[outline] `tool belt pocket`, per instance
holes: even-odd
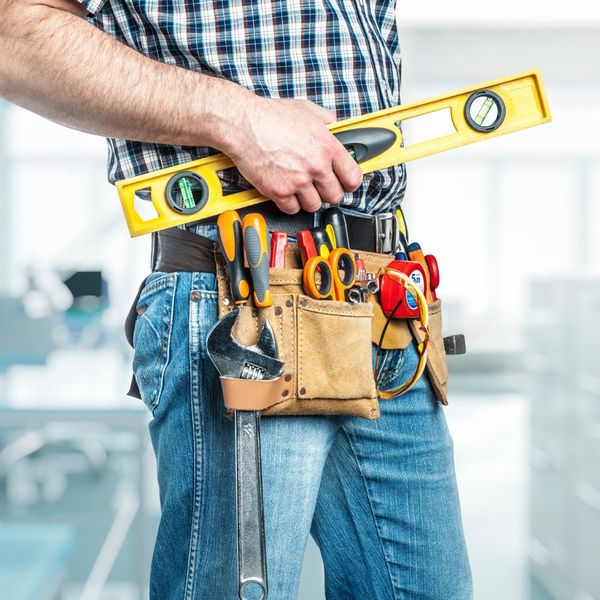
[[[439,298],[432,303],[428,304],[429,314],[429,340],[427,348],[427,357],[426,374],[431,384],[437,400],[444,405],[448,404],[447,386],[448,374],[447,358],[445,350],[442,329],[442,303]],[[425,334],[420,327],[418,321],[413,320],[395,319],[390,322],[382,340],[381,335],[387,320],[379,302],[373,301],[373,309],[372,342],[376,345],[381,344],[381,350],[406,349],[413,341],[419,344],[425,342]],[[368,270],[376,272],[387,264],[391,260],[388,256],[372,253],[362,252],[361,254]]]
[[[317,300],[305,295],[302,283],[303,270],[299,268],[270,269],[270,288],[273,299],[273,306],[258,310],[250,306],[243,306],[232,333],[241,344],[251,344],[256,341],[264,320],[268,320],[274,330],[280,359],[285,363],[284,379],[287,383],[278,402],[262,411],[262,415],[353,415],[376,419],[379,414],[372,364],[372,329],[373,307],[371,303],[352,304],[338,301]],[[228,272],[224,263],[217,257],[217,276],[219,296],[219,317],[235,307],[229,292]],[[299,260],[292,247],[285,263],[295,265]]]

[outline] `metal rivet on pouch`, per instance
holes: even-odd
[[[284,381],[288,382],[292,380],[292,375],[288,373],[284,375]]]
[[[306,390],[303,386],[301,389],[300,387],[299,394],[302,395],[306,394]]]
[[[289,390],[283,390],[282,395],[284,397],[288,396],[289,394]]]
[[[224,299],[223,297],[223,304],[227,306],[230,304],[230,300],[229,299],[225,297]]]
[[[301,299],[299,302],[300,306],[305,307],[307,303],[306,299]]]
[[[286,301],[286,307],[292,307],[293,305],[293,300],[289,299],[287,300]]]
[[[277,316],[280,316],[283,312],[283,310],[281,306],[276,306],[274,310],[274,314]]]
[[[200,293],[196,291],[192,291],[190,295],[191,302],[192,301],[199,301],[200,299]]]

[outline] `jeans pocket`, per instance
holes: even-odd
[[[136,304],[137,317],[133,335],[134,348],[133,365],[133,371],[144,402],[153,414],[159,403],[165,372],[170,356],[171,334],[172,330],[177,273],[167,273],[155,272],[149,276]]]
[[[406,353],[406,349],[401,348],[395,349],[385,349],[379,348],[379,361],[377,377],[377,388],[381,391],[388,391],[401,385],[404,381],[410,377],[410,373],[406,368],[405,359]],[[377,347],[373,345],[373,360],[375,360],[375,354],[377,351]]]

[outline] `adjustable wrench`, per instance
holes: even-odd
[[[262,599],[266,600],[268,594],[262,488],[260,441],[260,411],[235,410],[235,448],[237,500],[237,525],[239,592],[239,600],[246,600],[244,593],[254,587],[259,586],[263,594]],[[247,347],[241,345],[231,334],[240,310],[236,309],[226,315],[213,326],[207,337],[207,351],[220,376],[244,379],[275,379],[283,373],[284,363],[277,359],[277,344],[271,325],[265,320],[257,344]]]
[[[245,600],[244,592],[259,585],[264,600],[268,593],[264,531],[260,445],[260,411],[235,410],[235,447],[237,502],[237,532],[239,591],[239,600]],[[262,215],[255,213],[247,215],[242,222],[236,211],[226,211],[220,215],[217,222],[219,237],[225,258],[229,268],[232,297],[237,306],[245,304],[250,294],[250,282],[244,260],[246,256],[254,289],[253,298],[256,307],[267,307],[273,304],[269,288],[269,263],[266,224]],[[277,359],[276,341],[270,324],[265,320],[258,341],[254,346],[246,347],[239,344],[231,333],[239,312],[235,310],[217,323],[210,332],[207,341],[209,355],[221,376],[245,379],[274,379],[283,372],[283,363]]]

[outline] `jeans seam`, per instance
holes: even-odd
[[[360,473],[369,505],[369,507],[377,533],[377,536],[381,545],[382,552],[385,562],[391,588],[393,596],[392,600],[400,600],[399,596],[396,595],[396,587],[390,570],[389,561],[376,514],[372,502],[367,483],[367,479],[357,453],[354,448],[351,437],[347,430],[344,427],[343,431],[348,441],[349,447],[353,455]]]
[[[198,319],[192,315],[192,311],[198,306],[198,302],[189,302],[189,353],[188,358],[190,371],[190,408],[192,424],[193,456],[194,467],[193,478],[193,500],[191,530],[188,558],[187,578],[184,591],[184,600],[193,600],[193,596],[196,579],[195,575],[198,543],[198,534],[201,515],[202,495],[200,488],[203,480],[200,472],[204,463],[200,458],[202,451],[201,439],[199,433],[199,419],[197,402],[195,401],[198,395],[198,379],[197,368],[199,357],[199,350],[196,346],[194,340],[198,338],[198,324]]]
[[[177,273],[174,274],[171,302],[170,313],[167,338],[165,342],[166,346],[166,355],[164,364],[161,370],[158,389],[155,400],[152,405],[151,412],[153,413],[159,404],[164,384],[165,373],[169,363],[171,355],[171,341],[173,329],[175,306],[175,302],[177,290]]]

